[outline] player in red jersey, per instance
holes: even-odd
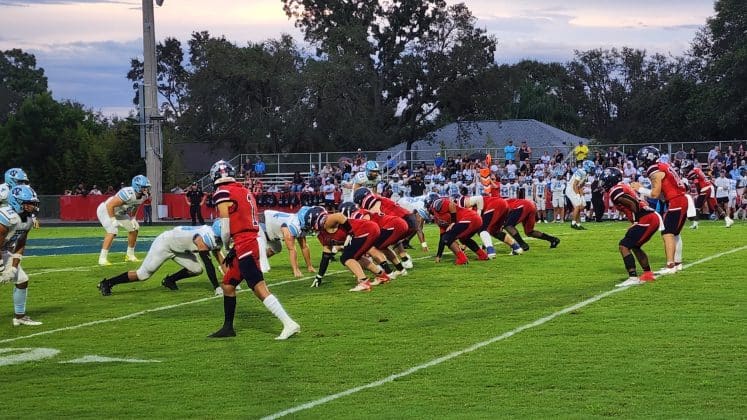
[[[529,246],[523,239],[516,229],[517,223],[522,223],[525,234],[529,236],[550,242],[550,248],[556,248],[560,242],[559,238],[544,233],[534,229],[536,222],[536,206],[532,200],[522,199],[508,199],[507,202],[509,209],[503,228],[516,240],[524,251],[528,250]]]
[[[362,209],[368,210],[372,212],[382,213],[401,218],[407,223],[408,227],[407,233],[401,242],[395,246],[396,251],[403,264],[406,269],[413,269],[412,259],[405,250],[403,244],[408,242],[416,233],[423,249],[427,251],[427,247],[424,234],[422,230],[422,224],[419,222],[416,213],[408,210],[400,206],[394,201],[386,197],[378,196],[374,194],[367,188],[360,188],[355,191],[353,201]]]
[[[374,285],[408,274],[397,254],[392,248],[398,244],[405,238],[409,231],[407,223],[401,218],[363,209],[359,209],[355,203],[341,203],[340,210],[347,218],[371,220],[380,227],[380,235],[372,247],[382,252],[387,259],[379,263],[389,278],[383,277],[381,279],[377,278],[372,284]],[[393,270],[386,260],[391,261],[397,271]]]
[[[380,227],[372,221],[360,219],[350,219],[341,213],[328,214],[322,207],[312,207],[303,214],[299,213],[299,217],[303,216],[303,228],[308,227],[318,232],[318,238],[323,247],[323,257],[318,274],[322,278],[334,253],[331,249],[335,246],[344,246],[340,261],[344,265],[355,275],[358,284],[349,291],[370,291],[372,286],[359,261],[368,251],[373,258],[382,261],[386,259],[382,253],[373,247],[380,233]],[[386,273],[382,269],[376,277],[385,277]]]
[[[479,260],[488,260],[489,258],[485,251],[480,248],[472,238],[474,234],[479,232],[482,226],[482,218],[473,210],[458,206],[451,200],[447,198],[442,198],[430,193],[426,200],[426,206],[440,230],[440,237],[438,249],[436,256],[436,262],[440,262],[445,246],[453,251],[456,257],[456,265],[462,265],[467,263],[468,259],[457,243],[460,242],[477,254]]]
[[[645,146],[638,151],[638,159],[647,169],[647,175],[651,182],[652,186],[650,190],[644,188],[637,182],[631,183],[632,188],[645,196],[649,196],[656,199],[663,199],[667,204],[667,209],[663,216],[664,228],[662,235],[667,263],[666,267],[658,272],[662,274],[671,274],[682,269],[682,242],[680,234],[685,222],[688,208],[688,201],[685,196],[686,188],[679,176],[669,164],[658,161],[660,156],[659,150],[652,146]]]
[[[512,249],[511,255],[517,255],[524,252],[517,242],[509,235],[502,231],[503,224],[508,213],[508,206],[506,202],[503,198],[478,195],[472,196],[466,195],[466,188],[464,188],[460,197],[456,200],[456,204],[461,207],[470,208],[476,211],[482,217],[482,226],[479,235],[489,258],[494,259],[496,255],[491,236],[502,241]]]
[[[224,323],[221,329],[209,336],[216,338],[236,336],[233,326],[236,304],[236,287],[245,279],[257,298],[261,300],[267,309],[283,323],[283,330],[275,339],[284,340],[300,331],[300,326],[288,315],[279,301],[269,290],[264,280],[261,262],[265,248],[259,244],[259,220],[257,216],[257,205],[252,193],[235,180],[235,169],[228,163],[221,160],[212,165],[210,174],[216,188],[213,196],[221,223],[221,238],[225,247],[233,240],[233,246],[224,259],[224,276],[222,285],[224,300]]]
[[[713,185],[707,178],[705,174],[698,165],[689,160],[684,160],[680,166],[681,174],[687,177],[696,189],[698,193],[695,203],[695,209],[698,210],[702,209],[704,204],[707,204],[709,213],[717,212],[719,217],[723,217],[727,227],[730,227],[734,222],[723,209],[718,206],[715,196],[715,189]],[[696,217],[690,218],[692,223],[690,228],[694,229],[698,229],[698,222]]]
[[[637,193],[629,186],[622,183],[623,173],[617,168],[611,167],[605,169],[600,176],[600,180],[604,189],[610,194],[610,199],[617,209],[624,214],[632,224],[628,229],[624,237],[619,243],[619,249],[629,278],[615,286],[624,287],[641,284],[647,281],[652,281],[656,278],[651,270],[647,254],[641,248],[654,234],[662,224],[661,218],[655,210],[649,207],[647,202],[639,199]],[[643,274],[638,278],[635,259],[637,259],[643,270]]]

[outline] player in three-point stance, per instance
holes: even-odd
[[[225,257],[223,266],[225,272],[222,285],[224,306],[224,322],[222,328],[209,336],[213,338],[231,337],[236,335],[233,326],[236,307],[236,287],[245,279],[256,297],[262,301],[266,308],[282,322],[283,329],[276,339],[285,340],[300,331],[300,325],[290,318],[278,299],[270,292],[264,280],[262,266],[267,264],[264,246],[260,238],[260,224],[257,213],[257,204],[251,192],[235,179],[235,170],[231,164],[221,160],[211,166],[210,174],[215,186],[214,201],[219,214],[221,239],[225,247],[232,241],[234,246]]]
[[[127,282],[144,281],[151,277],[165,262],[171,259],[183,268],[179,271],[164,278],[161,285],[172,290],[178,290],[177,281],[202,274],[203,269],[198,259],[198,255],[205,266],[205,270],[216,294],[222,294],[210,256],[211,251],[220,264],[222,257],[219,252],[221,247],[220,222],[216,221],[212,228],[204,225],[198,226],[179,226],[160,234],[154,239],[146,256],[140,267],[136,270],[131,270],[101,281],[97,286],[103,296],[111,295],[113,286]]]

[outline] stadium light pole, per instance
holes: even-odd
[[[143,81],[143,94],[139,100],[143,102],[140,122],[145,128],[144,155],[146,166],[146,174],[152,185],[151,189],[153,216],[155,220],[160,219],[158,207],[162,199],[162,158],[163,154],[161,132],[161,123],[164,118],[160,116],[158,106],[156,78],[156,68],[157,64],[156,51],[153,0],[142,0],[144,68]],[[160,7],[164,0],[155,0]]]

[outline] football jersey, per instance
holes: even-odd
[[[257,216],[257,205],[253,195],[239,183],[235,182],[231,182],[217,187],[213,195],[216,207],[223,203],[231,203],[229,210],[229,216],[230,234],[232,237],[237,234],[248,232],[256,235],[259,230],[259,220]]]
[[[649,179],[656,173],[660,172],[664,173],[664,177],[661,181],[661,194],[663,199],[669,201],[677,197],[683,196],[686,190],[687,189],[677,173],[671,168],[669,164],[660,162],[652,165],[647,169],[646,173]]]
[[[372,194],[368,194],[363,200],[360,206],[365,209],[370,210],[374,207],[377,202],[380,202],[379,211],[388,215],[400,217],[404,217],[412,213],[404,208],[399,206],[396,202],[386,197],[376,196]]]
[[[124,204],[114,208],[114,216],[121,216],[128,215],[135,211],[140,204],[144,201],[145,197],[144,195],[139,198],[138,199],[136,191],[131,187],[124,187],[118,191],[116,195],[109,198],[104,202],[108,204],[115,197],[120,198]]]
[[[546,186],[545,182],[535,179],[533,184],[534,192],[534,193],[536,197],[544,197]]]
[[[17,243],[33,226],[33,220],[31,217],[27,217],[25,223],[21,218],[10,206],[2,206],[0,209],[0,225],[6,226],[7,232],[5,235],[5,241],[2,247],[2,251],[15,252]]]
[[[567,184],[566,189],[566,193],[576,194],[576,190],[572,187],[575,185],[583,186],[585,184],[588,177],[587,173],[582,169],[578,168],[573,174]]]
[[[510,195],[509,184],[501,183],[499,189],[501,198],[509,198]]]
[[[265,226],[265,231],[266,235],[269,240],[276,240],[283,239],[282,227],[287,227],[292,235],[295,237],[299,237],[303,235],[303,232],[300,227],[300,223],[296,214],[287,213],[273,210],[264,210]]]
[[[514,182],[508,184],[508,198],[516,198],[518,197],[518,193],[520,186],[518,183]]]
[[[163,233],[163,235],[170,250],[175,253],[192,252],[197,252],[198,250],[194,240],[195,236],[200,236],[204,243],[212,250],[219,249],[218,243],[211,227],[203,225],[201,226],[179,226]]]
[[[414,197],[402,197],[396,202],[399,206],[411,213],[417,212],[421,217],[425,219],[429,219],[428,213],[425,207],[424,203],[426,195]]]
[[[565,190],[566,186],[566,182],[564,180],[560,179],[553,179],[550,184],[550,188],[553,193],[553,195],[563,194]]]
[[[687,177],[693,184],[698,191],[700,191],[712,185],[712,184],[707,178],[704,172],[698,167],[694,167],[687,175]]]
[[[648,202],[639,198],[637,193],[627,184],[621,182],[610,188],[610,199],[615,206],[615,208],[622,212],[628,219],[632,223],[636,222],[644,214],[655,211],[649,207]],[[623,199],[627,197],[627,201]]]
[[[377,175],[376,179],[372,180],[369,179],[365,171],[357,172],[353,177],[353,183],[355,184],[356,188],[364,186],[371,188],[375,188],[379,183],[381,181],[381,177]]]

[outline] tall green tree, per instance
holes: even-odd
[[[180,41],[174,38],[169,37],[156,45],[157,67],[157,87],[160,97],[164,100],[159,107],[163,115],[169,120],[178,119],[182,114],[184,110],[183,100],[187,92],[187,86],[190,74],[184,66],[184,52]],[[143,83],[143,62],[137,58],[133,58],[130,63],[131,67],[127,74],[127,78],[134,82]],[[140,100],[136,89],[133,103],[138,104]]]
[[[13,49],[0,52],[0,123],[6,121],[9,115],[17,111],[24,99],[36,94],[41,94],[47,92],[47,79],[42,68],[37,68],[36,59],[34,55],[24,52],[20,49]]]

